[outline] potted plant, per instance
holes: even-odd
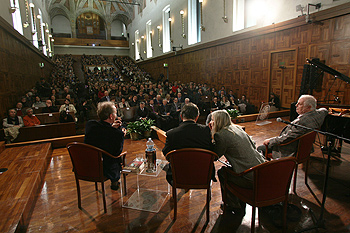
[[[130,134],[131,140],[139,140],[139,135],[143,134],[142,133],[142,127],[140,123],[140,121],[134,121],[136,122],[132,122],[128,123],[127,128],[127,132]]]
[[[143,119],[140,121],[141,131],[143,132],[143,136],[146,138],[149,138],[151,135],[151,127],[154,123],[154,120],[150,119]]]
[[[226,109],[226,110],[230,116],[233,123],[236,123],[237,121],[237,117],[240,115],[238,110],[236,109]]]

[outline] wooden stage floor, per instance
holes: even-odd
[[[173,204],[169,194],[164,204],[158,213],[154,213],[124,208],[121,207],[121,192],[109,189],[110,181],[105,182],[108,213],[104,214],[101,192],[96,192],[93,183],[87,182],[81,182],[82,198],[82,210],[78,209],[75,181],[71,163],[67,150],[63,148],[53,150],[53,156],[45,177],[45,182],[39,196],[28,227],[28,232],[178,232],[250,232],[251,214],[251,206],[247,205],[245,217],[240,218],[230,214],[224,215],[220,209],[221,195],[219,182],[213,183],[212,190],[212,197],[210,205],[210,221],[206,225],[205,208],[206,192],[199,190],[191,190],[187,193],[182,190],[178,190],[178,219],[173,223]],[[326,230],[321,229],[317,232],[350,232],[350,224],[350,148],[349,144],[344,144],[341,157],[332,159],[330,172],[329,193],[326,203],[325,220]],[[299,196],[290,194],[290,202],[298,206],[302,213],[300,221],[288,223],[288,232],[298,231],[313,224],[310,209],[318,217],[321,209],[304,184],[304,175],[303,166],[299,166],[297,192]],[[312,155],[309,176],[309,184],[320,199],[322,196],[322,191],[325,166],[325,161],[319,148],[315,146],[315,151]],[[265,138],[278,135],[280,131],[285,125],[272,119],[272,123],[264,126],[258,126],[253,122],[242,123],[259,146]],[[128,161],[134,159],[136,154],[144,152],[146,140],[132,141],[129,139],[125,141],[125,149],[128,153],[127,157]],[[280,228],[274,226],[267,215],[262,214],[261,219],[262,228],[256,228],[256,232],[281,232]],[[128,176],[126,184],[131,184],[136,182],[135,176]],[[159,149],[163,149],[163,144],[157,140],[156,144]],[[218,170],[222,165],[216,161],[215,165]],[[163,171],[159,174],[165,179],[165,172]]]

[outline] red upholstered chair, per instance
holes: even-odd
[[[252,209],[251,232],[254,232],[255,228],[255,211],[256,207],[263,207],[283,202],[284,209],[283,214],[283,226],[286,231],[286,218],[288,197],[288,193],[293,172],[296,166],[296,159],[293,157],[284,158],[278,159],[261,164],[246,170],[243,172],[238,174],[234,172],[228,167],[224,167],[225,174],[224,193],[223,201],[227,200],[227,189],[242,201],[251,205]],[[253,173],[253,189],[241,188],[228,180],[228,176],[243,176],[249,173]],[[225,209],[226,205],[224,205],[224,213]],[[260,213],[259,215],[259,221],[260,219]]]
[[[211,187],[211,182],[213,167],[213,160],[218,157],[214,152],[207,150],[203,149],[189,148],[184,149],[174,150],[165,155],[170,162],[172,171],[173,180],[172,193],[174,201],[174,220],[176,220],[177,214],[177,195],[176,190],[177,188],[188,189],[207,189],[207,201],[206,205],[207,209],[207,223],[209,220],[209,210]]]
[[[294,156],[297,160],[297,166],[296,166],[294,174],[293,189],[294,194],[296,194],[297,173],[298,169],[298,164],[300,164],[306,162],[305,177],[305,184],[311,192],[313,192],[312,191],[308,184],[308,175],[309,161],[312,148],[314,141],[315,141],[316,133],[317,132],[313,131],[292,140],[287,143],[278,145],[281,146],[287,145],[296,141],[299,141],[298,144],[297,150]],[[273,158],[270,152],[268,155],[269,158]],[[267,152],[267,147],[266,150]]]
[[[123,162],[122,163],[123,167],[125,164],[125,160],[126,152],[124,152],[117,157],[112,155],[105,151],[96,147],[86,144],[77,142],[73,142],[66,145],[69,152],[73,166],[73,170],[75,175],[78,197],[78,206],[81,210],[81,197],[79,181],[80,180],[95,182],[95,189],[98,191],[97,182],[101,182],[103,199],[104,210],[105,214],[107,212],[105,196],[104,181],[108,180],[103,174],[103,165],[102,154],[115,158],[121,157]],[[125,185],[125,176],[123,176],[124,180]]]

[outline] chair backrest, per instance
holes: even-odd
[[[132,121],[134,120],[137,106],[133,106],[135,107],[126,108],[122,108],[123,113],[124,117],[123,120],[126,121]]]
[[[173,150],[167,154],[167,158],[170,160],[173,176],[174,187],[182,188],[205,188],[209,187],[212,174],[213,164],[214,158],[218,156],[213,152],[208,150],[195,148],[187,148],[185,149]]]
[[[73,142],[68,144],[67,146],[71,159],[76,178],[89,181],[100,181],[104,179],[103,172],[103,165],[102,158],[103,150],[93,146],[86,144],[77,142]]]
[[[287,158],[283,158],[263,163],[252,168],[252,170],[254,173],[254,201],[257,203],[262,203],[280,199],[282,201],[288,193],[293,172],[296,166],[296,159],[293,157],[289,157]]]
[[[317,132],[313,131],[299,137],[298,149],[296,154],[295,156],[296,158],[298,163],[301,163],[307,160],[311,152],[313,143],[314,143],[316,135],[316,133]]]

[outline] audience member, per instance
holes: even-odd
[[[42,109],[42,113],[48,113],[59,112],[58,108],[57,106],[53,106],[52,103],[52,101],[50,100],[46,100],[45,104],[47,105]]]
[[[42,102],[39,96],[36,96],[35,99],[35,101],[32,106],[34,108],[41,108],[46,106],[44,102]]]
[[[86,125],[84,142],[102,149],[114,156],[120,155],[123,149],[124,138],[126,131],[123,127],[122,129],[120,120],[116,120],[116,110],[115,105],[111,102],[102,102],[98,104],[97,110],[97,114],[100,120],[98,121],[93,120],[89,121]],[[120,173],[122,168],[121,163],[122,162],[121,158],[116,159],[106,155],[103,155],[103,170],[105,177],[111,180],[111,190],[118,190],[119,186]]]
[[[16,110],[14,109],[10,109],[8,113],[8,117],[4,119],[3,120],[3,128],[18,127],[23,127],[24,125],[22,117],[16,115]]]
[[[215,145],[214,149],[219,158],[225,156],[231,166],[230,168],[236,173],[240,173],[252,167],[264,162],[262,155],[257,151],[254,144],[249,136],[240,126],[232,124],[231,119],[226,110],[219,110],[212,113],[212,120],[209,125],[212,133]],[[245,204],[226,189],[227,195],[226,206],[230,211],[234,211],[235,214],[245,213]],[[243,188],[253,189],[253,175],[251,172],[249,175],[241,176],[232,176],[226,177],[229,181]],[[221,187],[222,197],[224,197],[224,189],[225,177],[224,170],[221,168],[218,172]]]
[[[21,116],[25,114],[22,112],[22,107],[24,105],[20,102],[19,101],[16,105],[16,108],[17,116]]]
[[[70,100],[68,99],[66,99],[64,104],[62,105],[61,106],[59,110],[59,112],[65,111],[74,112],[75,115],[77,113],[77,111],[74,105],[72,104],[70,104]]]
[[[75,120],[72,115],[67,112],[65,111],[67,110],[63,110],[61,111],[60,112],[59,121],[60,123],[64,123],[75,122]]]
[[[33,114],[33,110],[32,108],[28,108],[26,111],[26,116],[23,117],[23,121],[25,126],[27,127],[29,126],[33,126],[40,125],[40,120],[34,115]]]
[[[146,120],[149,116],[149,108],[148,110],[145,106],[145,102],[140,102],[139,107],[137,107],[135,115],[135,119],[138,120]]]
[[[100,101],[103,102],[108,101],[109,103],[110,99],[109,93],[106,89],[106,91],[104,91],[104,95],[101,99]]]
[[[129,108],[130,106],[128,102],[126,101],[125,97],[122,97],[121,102],[119,104],[119,108]]]
[[[273,93],[270,94],[269,103],[270,107],[270,111],[278,111],[280,108],[280,100],[278,96]]]

